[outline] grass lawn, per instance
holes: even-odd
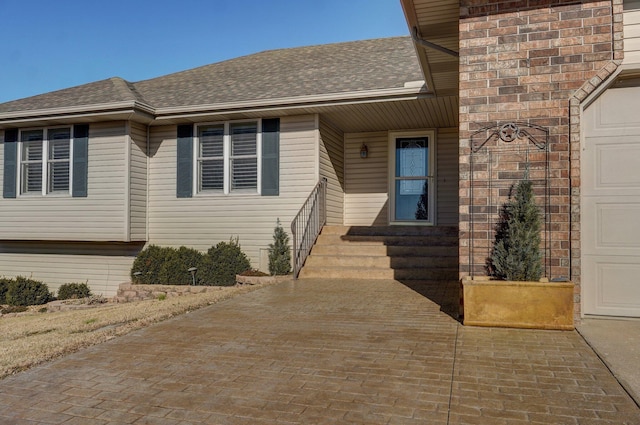
[[[178,315],[225,300],[234,296],[260,288],[265,285],[222,287],[217,291],[166,298],[162,300],[157,299],[127,303],[111,303],[101,304],[93,308],[81,310],[50,312],[38,312],[37,309],[29,313],[0,316],[0,378],[25,370],[36,365],[91,345],[97,344],[127,333]]]

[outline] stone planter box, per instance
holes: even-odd
[[[574,284],[570,282],[524,282],[477,279],[462,279],[463,325],[541,329],[574,330],[573,316],[574,312]]]

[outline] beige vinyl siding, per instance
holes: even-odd
[[[256,194],[196,194],[191,198],[176,198],[176,126],[151,127],[149,191],[149,243],[175,247],[184,245],[203,251],[220,242],[238,236],[242,248],[250,258],[254,267],[266,266],[260,260],[273,240],[273,230],[279,217],[286,231],[290,234],[290,223],[317,182],[318,178],[318,133],[316,115],[307,115],[280,118],[280,196],[260,196]]]
[[[383,132],[369,133],[345,134],[345,225],[388,225],[388,193],[389,185],[388,132]],[[437,182],[436,204],[437,210],[436,225],[458,225],[458,133],[456,128],[437,130],[436,164]],[[364,142],[369,148],[369,157],[365,159],[360,158],[360,148]]]
[[[88,196],[75,198],[70,195],[53,195],[45,196],[37,195],[19,196],[15,199],[0,198],[0,236],[6,240],[62,240],[85,241],[125,241],[127,236],[125,225],[125,182],[126,170],[125,155],[125,122],[110,122],[108,123],[91,123],[89,131],[88,162]],[[0,179],[3,179],[4,149],[0,145]]]
[[[0,268],[2,275],[7,277],[26,276],[46,283],[51,291],[56,292],[60,285],[72,282],[87,283],[93,293],[111,297],[115,295],[119,284],[130,280],[129,273],[135,256],[143,244],[81,243],[35,242],[20,242],[0,241]]]
[[[374,133],[348,133],[344,135],[345,141],[345,202],[344,225],[351,226],[388,225],[388,132],[376,132]],[[360,157],[360,148],[363,143],[367,144],[369,155],[365,160]]]
[[[437,154],[436,158],[437,162],[436,170],[437,176],[437,199],[436,201],[437,213],[436,225],[458,225],[458,198],[458,164],[459,160],[458,151],[458,131],[455,127],[450,129],[438,129],[437,134]]]
[[[329,123],[320,120],[320,177],[327,177],[327,223],[330,225],[342,225],[344,213],[344,134]]]
[[[147,128],[145,125],[137,123],[131,123],[130,132],[130,167],[129,172],[130,190],[130,241],[144,241],[147,237],[146,225],[147,217],[147,157],[146,150]]]
[[[624,15],[623,19],[624,25],[624,48],[625,54],[624,59],[624,63],[628,64],[632,63],[636,64],[640,64],[640,0],[624,0]]]

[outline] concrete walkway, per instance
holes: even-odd
[[[640,410],[578,333],[463,327],[449,315],[457,303],[457,286],[405,285],[396,281],[339,281],[307,280],[265,288],[136,332],[0,381],[0,423],[5,424],[341,424],[469,424],[503,425],[546,424],[640,424]]]
[[[583,320],[578,329],[580,333],[609,368],[623,386],[635,400],[636,404],[640,405],[640,319],[610,318],[602,318],[590,317]]]

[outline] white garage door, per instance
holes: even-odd
[[[583,116],[584,141],[582,155],[581,191],[582,195],[581,213],[582,291],[584,314],[640,317],[640,87],[610,88],[587,108]]]

